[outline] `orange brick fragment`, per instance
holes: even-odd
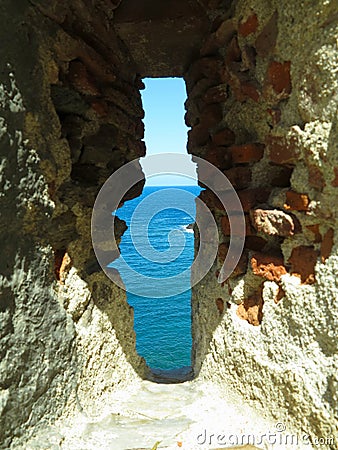
[[[286,94],[290,94],[292,89],[291,80],[290,70],[291,66],[291,62],[287,61],[282,63],[276,61],[272,61],[268,68],[267,81],[268,85],[271,85],[274,91],[278,94],[284,93]]]
[[[220,146],[227,146],[232,145],[235,141],[235,134],[230,129],[226,128],[220,131],[219,131],[212,136],[212,141],[215,145]]]
[[[264,144],[256,143],[247,143],[249,144],[237,145],[230,146],[230,150],[232,155],[232,160],[234,164],[249,163],[259,161],[263,157],[265,145]]]
[[[241,305],[239,305],[236,312],[238,317],[239,317],[243,320],[245,320],[250,324],[254,326],[258,326],[261,322],[263,317],[263,300],[261,292],[257,292],[246,299],[244,301]]]
[[[262,277],[270,281],[280,281],[282,275],[285,275],[287,272],[284,263],[283,258],[278,257],[270,255],[260,253],[256,253],[251,257],[251,261],[250,261],[253,273],[258,276]]]
[[[313,284],[315,281],[315,267],[317,260],[317,253],[314,249],[314,247],[300,246],[293,249],[289,261],[291,264],[291,273],[300,277],[303,284]]]
[[[293,191],[287,191],[286,194],[286,201],[284,205],[284,208],[288,210],[305,211],[309,210],[308,209],[309,203],[309,199],[307,195],[305,194],[298,193]]]
[[[297,148],[295,140],[287,141],[284,137],[280,136],[268,136],[266,142],[270,161],[275,164],[282,165],[294,165],[297,161]]]

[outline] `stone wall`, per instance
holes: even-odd
[[[337,126],[337,21],[335,0],[319,2],[307,0],[295,5],[285,2],[207,0],[175,2],[175,8],[152,2],[98,0],[54,1],[3,1],[1,5],[0,92],[1,197],[0,324],[1,351],[0,372],[0,441],[3,448],[23,446],[29,435],[61,415],[73,414],[76,409],[95,415],[109,404],[110,394],[140,381],[149,373],[144,361],[136,354],[132,312],[124,292],[111,283],[100,270],[91,246],[90,227],[92,207],[102,184],[113,172],[127,162],[144,155],[141,92],[144,76],[184,76],[188,94],[186,122],[190,126],[188,151],[213,163],[226,174],[238,193],[246,216],[245,250],[232,276],[220,286],[216,279],[228,250],[230,230],[228,217],[212,192],[204,191],[201,196],[216,217],[221,237],[217,261],[205,279],[194,288],[192,301],[193,367],[196,377],[213,380],[241,393],[244,399],[280,421],[318,437],[334,433],[337,417],[337,244],[336,240],[338,171]],[[124,200],[139,195],[143,187],[139,184]],[[117,236],[123,235],[125,223],[117,221]]]
[[[108,24],[115,7],[97,10],[90,2],[75,1],[68,7],[59,2],[49,3],[48,8],[41,2],[34,2],[34,8],[26,1],[6,2],[1,4],[1,69],[0,73],[1,129],[1,239],[2,243],[1,282],[0,442],[6,449],[14,437],[17,444],[22,435],[75,408],[83,409],[92,415],[103,409],[111,392],[136,381],[147,372],[145,362],[136,354],[132,307],[127,304],[125,292],[111,283],[101,271],[92,249],[90,229],[92,207],[100,187],[112,172],[125,163],[145,154],[140,89],[142,85],[128,52]],[[126,226],[119,221],[116,232],[121,236]],[[143,187],[138,185],[128,198],[139,195]]]
[[[185,75],[188,93],[186,123],[192,128],[189,134],[188,151],[211,162],[224,172],[235,188],[242,204],[246,220],[245,249],[238,265],[231,277],[220,286],[216,281],[228,250],[230,235],[229,219],[213,192],[206,190],[201,195],[216,217],[221,238],[217,260],[209,274],[193,290],[192,310],[193,324],[193,365],[196,375],[217,381],[222,380],[280,421],[290,424],[315,436],[325,436],[337,431],[337,354],[338,288],[336,278],[338,259],[335,231],[337,227],[337,70],[338,64],[336,2],[302,2],[296,6],[286,2],[247,1],[237,1],[229,11],[219,10],[209,15],[213,21],[211,33],[201,47],[200,54]]]

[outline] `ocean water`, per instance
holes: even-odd
[[[190,270],[194,255],[194,237],[193,230],[186,227],[195,221],[195,199],[201,189],[197,186],[171,187],[161,186],[159,187],[145,187],[141,196],[124,204],[116,213],[119,218],[125,221],[128,227],[122,238],[120,249],[122,258],[116,260],[109,265],[118,269],[126,286],[128,303],[134,308],[134,326],[136,333],[136,347],[139,354],[144,357],[151,368],[168,370],[191,365],[191,307]]]

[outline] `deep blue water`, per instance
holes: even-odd
[[[125,263],[119,258],[110,265],[118,269],[126,286],[128,303],[134,308],[134,326],[137,338],[136,345],[138,353],[145,358],[150,367],[161,369],[172,369],[191,365],[191,309],[190,270],[194,254],[194,233],[185,227],[195,221],[195,198],[200,192],[199,186],[171,187],[145,187],[141,196],[124,204],[117,212],[117,216],[125,221],[128,227],[122,238],[120,249]],[[139,279],[138,274],[148,278]],[[136,272],[131,272],[127,265]]]

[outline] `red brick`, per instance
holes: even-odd
[[[313,284],[315,281],[315,267],[317,260],[318,253],[314,249],[314,247],[300,246],[293,249],[291,255],[289,259],[291,266],[291,272],[292,274],[300,277],[303,284]]]
[[[214,104],[210,104],[204,107],[201,113],[200,118],[200,124],[209,129],[213,128],[221,122],[223,118],[223,113],[221,105],[216,103]]]
[[[293,218],[289,215],[282,211],[274,209],[275,210],[269,210],[257,209],[250,212],[250,214],[254,228],[258,231],[272,236],[279,236],[284,237],[293,236],[295,228]]]
[[[230,222],[228,216],[223,216],[221,219],[221,227],[222,231],[225,236],[242,236],[239,232],[239,226],[242,222],[240,218],[235,216],[232,217],[232,223],[234,228],[231,231],[230,226]],[[251,227],[250,221],[248,216],[245,216],[245,233],[248,237],[249,236],[253,234],[253,231]],[[236,226],[237,222],[238,224],[238,229]]]
[[[251,181],[251,177],[252,173],[250,167],[233,167],[228,170],[224,171],[224,174],[235,189],[238,190],[245,189],[249,187]]]
[[[255,33],[258,27],[258,19],[256,14],[252,14],[252,15],[248,17],[245,21],[242,21],[239,25],[238,30],[239,34],[245,37],[253,33]]]
[[[288,274],[285,267],[283,258],[278,257],[270,255],[259,253],[255,253],[251,258],[250,262],[253,273],[258,276],[262,277],[270,281],[280,281],[282,275]]]
[[[219,131],[212,135],[212,141],[215,145],[220,146],[227,146],[232,145],[235,141],[235,134],[230,129],[226,128]]]
[[[208,150],[205,156],[205,159],[212,164],[221,170],[225,170],[231,166],[231,156],[227,148],[218,146],[219,147],[213,146],[208,149]]]
[[[319,243],[322,241],[322,237],[320,232],[319,229],[319,224],[314,224],[316,225],[310,225],[306,226],[307,229],[311,231],[314,235],[314,240],[313,238],[314,243]]]
[[[265,57],[275,49],[278,32],[278,27],[277,23],[278,19],[278,14],[275,12],[259,34],[256,40],[255,45],[258,55]]]
[[[272,87],[273,90],[278,94],[285,94],[290,95],[292,87],[291,82],[291,77],[290,72],[291,62],[289,61],[281,63],[276,61],[272,61],[268,67],[267,80],[267,85]]]
[[[238,164],[255,162],[260,160],[264,154],[264,148],[265,148],[264,144],[254,143],[250,143],[248,144],[238,145],[234,145],[230,147],[230,149],[232,156],[233,163]]]
[[[241,93],[245,96],[251,99],[256,102],[258,102],[260,98],[260,94],[258,86],[256,82],[254,81],[243,81],[241,84]]]
[[[241,305],[239,305],[236,312],[238,316],[243,320],[246,320],[250,324],[254,326],[259,326],[262,320],[263,316],[263,306],[264,302],[262,297],[262,293],[263,292],[259,291],[250,296],[246,299],[244,301]]]
[[[244,212],[248,212],[256,206],[267,201],[270,193],[268,190],[261,188],[253,188],[255,189],[250,189],[239,191],[238,194],[240,200],[243,208]]]
[[[338,187],[338,168],[336,167],[334,167],[334,174],[335,178],[332,180],[331,185],[335,187]]]
[[[266,144],[269,154],[269,158],[272,163],[280,165],[295,165],[297,161],[297,144],[295,139],[291,139],[288,142],[283,136],[268,136],[266,140]]]
[[[322,263],[324,263],[331,253],[334,241],[334,231],[331,227],[325,234],[322,242],[320,251],[321,253],[321,259]]]
[[[286,200],[284,206],[285,209],[289,210],[304,211],[308,211],[309,201],[308,195],[299,193],[292,191],[287,191],[286,194]]]

